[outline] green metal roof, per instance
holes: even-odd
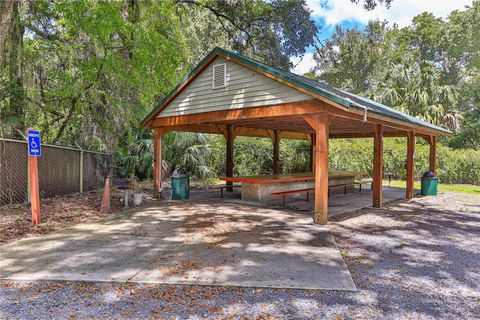
[[[195,67],[173,90],[168,93],[165,97],[145,118],[142,122],[143,126],[149,119],[177,90],[182,85],[213,55],[218,55],[218,53],[228,56],[247,64],[257,69],[261,70],[300,87],[315,94],[335,102],[346,107],[367,110],[367,114],[369,112],[389,118],[424,127],[428,129],[450,134],[449,130],[432,124],[394,109],[390,107],[369,99],[350,93],[315,80],[311,79],[274,67],[265,64],[242,55],[217,47],[216,47],[198,64]]]

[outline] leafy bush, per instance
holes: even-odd
[[[437,148],[437,174],[442,183],[457,183],[480,184],[480,151],[468,149],[453,149],[438,143]],[[234,175],[255,175],[272,173],[273,151],[272,140],[267,138],[236,137],[234,147]],[[364,172],[372,176],[373,166],[373,139],[332,139],[329,143],[329,165],[332,170],[347,170]],[[288,173],[295,172],[305,172],[309,170],[309,145],[307,141],[291,140],[282,140],[280,147],[280,164],[282,172]],[[394,171],[395,178],[406,179],[406,174],[404,167],[407,147],[405,138],[384,138],[384,171]],[[212,135],[207,139],[213,153],[207,164],[218,175],[225,175],[225,139],[219,135]],[[415,177],[418,178],[429,169],[429,145],[421,138],[417,138],[415,150]]]
[[[480,151],[468,149],[454,149],[438,144],[437,147],[437,174],[441,182],[448,183],[457,183],[480,184]],[[330,167],[334,169],[357,170],[372,175],[373,163],[373,141],[370,139],[341,139],[330,141]],[[406,159],[406,139],[402,138],[384,138],[384,171],[390,170],[394,172],[396,178],[405,179],[406,175],[404,168],[404,162]],[[419,178],[423,173],[429,169],[429,145],[420,138],[417,138],[415,149],[415,177]]]
[[[178,166],[187,168],[196,177],[202,179],[225,175],[225,138],[221,135],[211,135],[187,133],[172,133],[165,135],[163,149],[165,176]],[[480,151],[469,149],[453,149],[438,143],[437,150],[437,174],[442,183],[457,183],[480,184]],[[236,137],[234,144],[234,175],[254,175],[271,174],[273,165],[273,146],[271,138]],[[372,176],[373,164],[373,139],[332,139],[329,143],[329,165],[332,170],[346,170],[362,172]],[[119,154],[117,158],[117,173],[122,173],[126,176],[136,176],[140,178],[151,178],[153,173],[153,146],[151,142],[151,136],[139,136],[134,144],[129,146],[127,155]],[[309,142],[299,140],[282,140],[280,146],[280,163],[281,171],[287,173],[309,171]],[[384,138],[384,171],[394,171],[395,178],[405,179],[404,162],[406,158],[406,138]],[[415,153],[415,177],[418,178],[429,169],[429,146],[422,138],[417,138]]]
[[[204,134],[198,134],[186,132],[168,132],[163,139],[163,176],[169,176],[172,171],[178,167],[186,168],[195,178],[206,179],[212,177],[212,172],[210,163],[215,163],[210,147],[207,140],[208,136]],[[134,176],[143,179],[153,178],[154,158],[154,146],[151,134],[142,133],[135,138],[135,142],[118,152],[116,159],[116,175],[124,177],[130,177]]]

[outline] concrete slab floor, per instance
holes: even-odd
[[[141,282],[154,283],[217,285],[259,287],[345,290],[357,290],[327,226],[314,225],[308,212],[264,208],[208,199],[202,200],[193,200],[185,202],[164,201],[147,208],[133,210],[104,221],[78,225],[56,233],[24,239],[2,247],[0,254],[0,278],[15,280],[48,280]]]
[[[310,217],[314,209],[314,193],[311,193],[307,203],[305,194],[287,196],[285,208],[282,204],[282,197],[278,197],[277,201],[266,204],[241,200],[240,190],[232,192],[224,192],[224,199],[219,199],[219,193],[210,191],[206,192],[192,193],[192,199],[213,199],[217,198],[217,201],[222,201],[231,203],[244,204],[252,206],[271,208],[282,210],[286,209],[289,210],[309,212]],[[364,185],[361,192],[356,188],[348,190],[346,196],[343,190],[334,190],[329,198],[329,217],[332,217],[361,210],[372,206],[372,191],[369,185]],[[405,198],[405,189],[383,185],[383,205],[393,201]]]

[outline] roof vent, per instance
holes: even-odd
[[[222,64],[218,64],[213,66],[213,68],[212,89],[221,88],[226,87],[226,64],[224,63]]]

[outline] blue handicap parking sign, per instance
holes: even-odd
[[[41,156],[41,149],[40,136],[40,132],[35,130],[28,130],[28,151],[30,156]]]

